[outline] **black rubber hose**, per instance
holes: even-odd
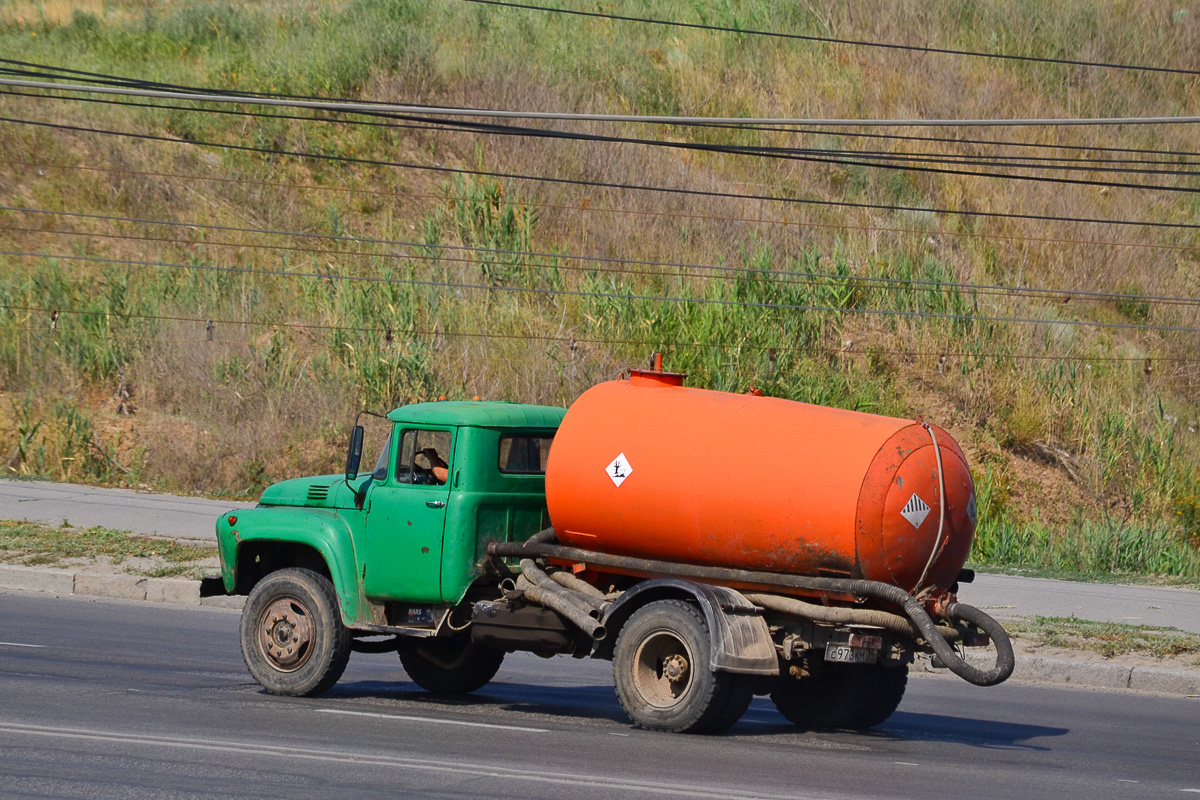
[[[591,594],[586,594],[573,589],[554,580],[531,559],[522,559],[520,563],[521,568],[528,581],[551,592],[564,596],[581,607],[585,612],[590,608],[602,614],[612,604]]]
[[[752,603],[771,611],[804,619],[836,624],[855,624],[879,627],[910,638],[918,638],[921,634],[906,617],[886,611],[871,609],[848,608],[837,606],[826,606],[816,603],[806,602],[790,596],[743,592],[743,596]],[[963,632],[951,626],[938,626],[939,633],[949,642],[962,638]]]
[[[901,607],[934,652],[951,672],[973,684],[983,686],[997,685],[1011,676],[1015,663],[1009,638],[998,622],[977,609],[966,607],[975,619],[960,618],[978,625],[990,634],[997,647],[997,663],[991,670],[983,670],[965,661],[939,633],[936,625],[922,606],[912,595],[894,585],[862,579],[821,578],[727,568],[691,565],[614,555],[543,543],[493,543],[487,547],[492,556],[525,558],[539,556],[614,567],[642,574],[657,574],[697,578],[727,584],[772,586],[868,597]],[[986,627],[977,620],[986,620]]]
[[[531,601],[556,611],[593,639],[597,641],[603,640],[607,634],[605,626],[590,616],[587,610],[577,605],[569,596],[565,596],[566,590],[556,584],[552,584],[558,592],[548,586],[538,586],[523,575],[518,578],[516,586]]]
[[[557,542],[554,529],[551,527],[542,530],[532,535],[525,543],[530,545],[549,544],[556,544]]]
[[[989,615],[975,607],[960,603],[952,603],[947,610],[949,618],[960,620],[977,626],[991,637],[997,649],[997,664],[995,669],[985,674],[986,678],[991,681],[977,684],[988,686],[1000,683],[1011,675],[1015,666],[1015,656],[1009,636],[1001,624]]]

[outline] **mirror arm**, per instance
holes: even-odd
[[[348,488],[355,492],[355,504],[361,509],[362,499],[365,495],[365,485],[357,489],[350,484],[351,480],[357,477],[361,463],[364,435],[364,430],[360,422],[363,414],[387,420],[388,416],[363,409],[356,415],[348,449],[344,475],[344,481]]]

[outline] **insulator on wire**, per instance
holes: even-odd
[[[58,324],[59,316],[59,312],[56,310],[52,310],[50,317],[50,330],[56,333]]]

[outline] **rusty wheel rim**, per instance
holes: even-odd
[[[693,684],[694,670],[694,658],[686,642],[671,630],[659,629],[646,636],[638,646],[633,659],[633,684],[640,697],[650,706],[664,709],[671,708],[681,703]]]
[[[281,597],[270,604],[259,617],[259,643],[265,656],[274,668],[282,672],[292,672],[301,668],[307,661],[313,649],[313,627],[309,611],[301,601],[293,597]]]

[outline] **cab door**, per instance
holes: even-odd
[[[406,427],[398,426],[398,443],[387,481],[373,488],[362,541],[358,543],[359,568],[365,596],[372,599],[404,601],[418,603],[438,603],[441,599],[441,567],[446,510],[453,478],[454,450],[457,428],[429,425]]]

